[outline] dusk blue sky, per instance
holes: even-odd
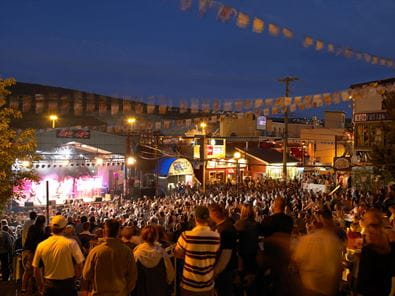
[[[194,98],[268,98],[282,95],[285,87],[277,82],[278,78],[287,75],[296,75],[301,79],[292,86],[292,96],[341,90],[360,82],[395,77],[395,68],[388,68],[304,48],[300,41],[304,34],[380,56],[395,58],[395,0],[302,0],[224,0],[223,2],[249,14],[291,29],[295,32],[294,40],[287,40],[282,37],[274,38],[267,33],[257,34],[248,29],[239,29],[233,22],[224,24],[217,21],[215,10],[202,18],[198,16],[196,0],[191,11],[181,12],[178,0],[47,1],[39,0],[2,1],[0,13],[0,77],[13,76],[19,81],[52,85],[109,95],[126,96],[166,96],[174,100]],[[349,111],[346,103],[295,114],[308,116],[319,114],[325,109]]]

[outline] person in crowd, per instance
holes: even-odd
[[[215,223],[215,229],[220,234],[221,244],[219,258],[214,271],[216,276],[215,285],[217,296],[225,295],[229,296],[234,295],[234,288],[232,283],[234,282],[237,266],[237,233],[232,221],[227,216],[223,207],[217,204],[213,204],[209,207],[211,220]]]
[[[138,245],[133,251],[136,262],[138,273],[138,279],[135,292],[135,295],[142,296],[171,296],[171,290],[169,284],[175,279],[175,272],[169,257],[163,248],[159,245],[157,243],[159,237],[158,228],[155,226],[145,226],[141,233],[141,237],[144,243]]]
[[[360,257],[358,274],[357,279],[357,293],[358,293],[364,296],[385,296],[390,295],[391,289],[391,280],[395,275],[395,243],[390,243],[384,228],[384,220],[383,213],[376,209],[369,209],[365,214],[362,221],[362,225],[364,229],[364,243]]]
[[[84,223],[87,223],[88,221],[88,220],[87,216],[83,215],[82,217],[81,215],[80,222],[76,225],[75,230],[76,234],[78,235],[83,231],[84,231],[83,227]]]
[[[80,276],[84,259],[83,255],[76,241],[67,238],[63,236],[64,231],[68,221],[62,216],[56,215],[51,219],[52,234],[49,238],[39,243],[36,249],[32,264],[34,268],[34,273],[39,290],[44,296],[77,296],[74,280]],[[41,268],[43,266],[43,275]]]
[[[24,273],[22,277],[22,285],[21,292],[31,294],[32,292],[32,284],[31,282],[33,274],[33,270],[32,263],[35,252],[38,244],[47,238],[44,232],[44,229],[46,221],[45,216],[41,215],[38,215],[33,225],[29,229],[23,248],[23,252],[25,253],[23,257],[24,261],[22,262],[24,270]]]
[[[132,226],[126,226],[122,229],[121,234],[121,241],[133,251],[134,249],[138,244],[133,243],[131,240],[133,236],[134,232],[134,230]]]
[[[4,282],[9,280],[10,274],[10,258],[12,251],[12,241],[11,237],[8,232],[8,231],[3,230],[3,226],[0,230],[0,259],[1,269],[2,279]]]
[[[264,243],[265,247],[264,254],[264,261],[265,267],[269,268],[273,283],[273,295],[288,295],[293,292],[288,288],[291,281],[291,275],[289,274],[290,256],[291,258],[290,249],[291,235],[293,228],[293,219],[284,213],[286,203],[283,197],[276,197],[273,202],[271,208],[272,215],[269,216],[264,219],[261,224],[261,233],[264,237]]]
[[[212,231],[209,226],[209,219],[210,217],[208,208],[204,206],[197,206],[195,209],[195,222],[196,226],[190,231],[184,231],[180,236],[177,242],[174,253],[177,258],[184,259],[184,263],[181,282],[181,296],[214,296],[214,269],[218,252],[220,248],[220,235],[216,232]]]
[[[82,249],[82,244],[79,238],[75,233],[74,226],[73,224],[68,224],[65,229],[64,234],[65,237],[71,239],[75,240],[78,244],[81,249]]]
[[[256,294],[254,285],[257,269],[257,260],[259,237],[259,226],[255,219],[255,213],[252,204],[243,204],[240,213],[240,218],[234,225],[238,235],[238,241],[239,269],[241,273],[242,283],[246,284],[246,291],[247,295],[252,295]]]
[[[78,237],[81,243],[83,250],[84,253],[87,254],[90,248],[90,243],[93,239],[94,241],[94,235],[89,231],[90,227],[90,223],[88,222],[84,222],[82,229],[82,230],[78,235]]]
[[[104,231],[104,242],[96,246],[90,251],[85,263],[83,271],[83,276],[84,280],[91,284],[91,295],[122,296],[127,296],[131,293],[135,286],[137,277],[137,272],[135,260],[133,254],[128,247],[124,245],[121,241],[117,239],[120,231],[120,223],[114,219],[110,219],[105,222]]]
[[[31,211],[29,214],[29,218],[24,224],[22,230],[22,246],[24,246],[30,226],[33,225],[37,216],[37,213],[35,211]]]
[[[324,208],[317,213],[316,218],[317,224],[315,224],[317,228],[309,234],[301,237],[295,248],[293,259],[296,265],[300,277],[301,287],[301,295],[310,296],[327,295],[325,296],[337,295],[341,272],[342,254],[344,246],[337,234],[330,209]]]

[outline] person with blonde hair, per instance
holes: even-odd
[[[141,233],[141,236],[143,243],[138,245],[134,250],[134,255],[136,262],[138,274],[137,276],[136,295],[143,296],[170,296],[170,283],[175,279],[175,272],[169,257],[163,248],[157,243],[159,236],[157,225],[149,225],[144,228]]]

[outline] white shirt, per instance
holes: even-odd
[[[321,229],[300,238],[294,252],[294,260],[298,265],[302,283],[309,290],[325,295],[334,295],[340,276],[343,244],[333,231],[329,231],[325,229]]]
[[[59,235],[53,235],[40,243],[37,248],[35,254],[32,264],[36,268],[40,267],[40,262],[42,261],[44,265],[44,279],[60,280],[73,278],[75,274],[74,267],[74,263],[79,264],[83,263],[84,257],[76,241]]]

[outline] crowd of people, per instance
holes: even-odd
[[[163,197],[96,203],[74,202],[51,209],[51,220],[47,221],[41,209],[29,212],[6,212],[1,222],[0,243],[1,273],[3,281],[9,280],[18,271],[14,264],[17,252],[21,252],[23,271],[20,290],[26,295],[32,295],[36,292],[45,295],[77,295],[77,291],[84,295],[154,296],[181,295],[227,295],[394,295],[395,257],[395,187],[384,188],[375,192],[361,192],[349,189],[340,189],[331,194],[304,190],[299,181],[284,182],[266,179],[258,181],[250,180],[236,187],[230,184],[215,184],[202,193],[199,189],[179,185],[173,192]]]

